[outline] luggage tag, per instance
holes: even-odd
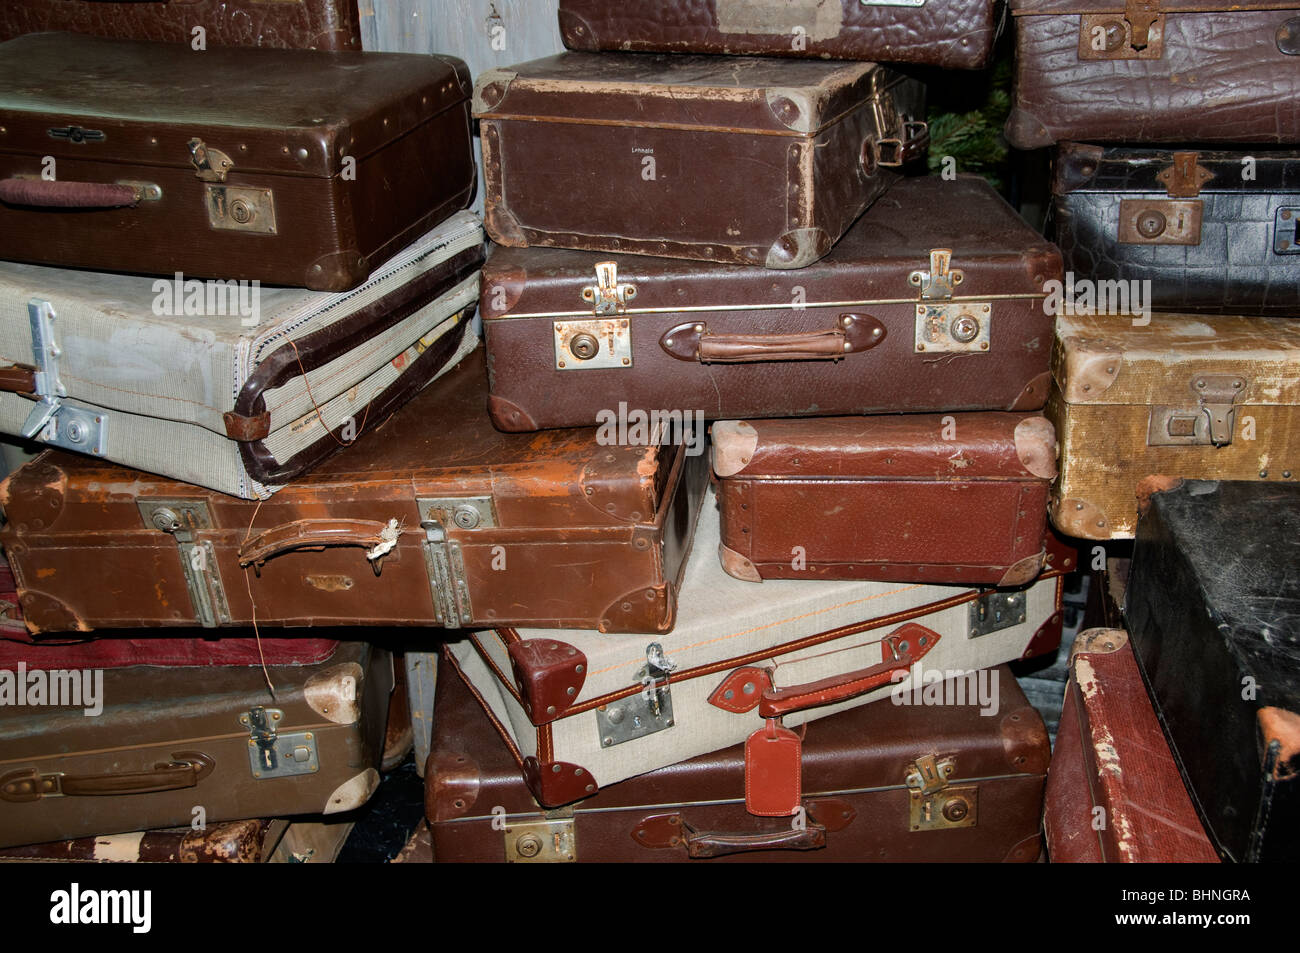
[[[785,714],[844,701],[899,680],[898,673],[905,673],[941,639],[937,632],[915,623],[907,623],[881,640],[885,660],[875,666],[787,688],[774,688],[771,668],[744,666],[729,673],[708,698],[711,705],[739,715],[757,707],[766,723],[748,737],[745,748],[745,790],[747,811],[757,816],[794,816],[801,807],[801,738],[781,723]]]

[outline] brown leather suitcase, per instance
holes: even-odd
[[[474,114],[480,121],[485,181],[485,223],[492,240],[508,246],[542,245],[796,269],[822,258],[863,210],[898,178],[892,170],[923,154],[928,142],[921,83],[870,63],[648,54],[570,52],[480,74],[475,81]]]
[[[667,632],[675,620],[676,591],[707,482],[707,457],[687,454],[688,446],[604,446],[591,428],[524,437],[496,432],[487,416],[483,352],[479,348],[382,424],[362,429],[358,441],[260,504],[79,456],[49,451],[12,475],[0,489],[8,521],[2,535],[29,628],[39,632],[146,626],[319,625],[496,625],[571,626],[623,632]]]
[[[1079,634],[1072,649],[1064,705],[1047,779],[1043,825],[1049,858],[1053,862],[1168,863],[1217,862],[1219,858],[1201,824],[1155,712],[1125,631],[1118,629],[1088,629]]]
[[[720,421],[712,427],[712,449],[721,515],[720,559],[728,574],[756,583],[768,579],[866,579],[910,582],[1020,586],[1034,579],[1045,566],[1048,487],[1057,470],[1055,429],[1043,416],[1001,413]]]
[[[561,0],[559,10],[560,32],[565,45],[572,50],[616,50],[784,56],[917,63],[947,68],[980,69],[986,65],[998,29],[992,0],[905,0],[869,4],[856,0],[662,0],[630,4],[623,0]]]
[[[471,201],[476,183],[469,122],[469,74],[463,62],[450,56],[216,48],[197,54],[184,45],[105,39],[67,33],[27,35],[0,45],[0,209],[0,258],[99,270],[253,281],[340,292],[358,284],[377,266]]]
[[[195,28],[202,28],[202,43],[212,46],[247,46],[331,50],[361,50],[360,21],[356,0],[6,0],[0,7],[0,42],[23,34],[51,31],[65,31],[109,37],[193,44],[196,40]]]
[[[1060,141],[1300,144],[1300,4],[1294,0],[1010,0],[1017,41],[1013,108],[1006,126],[1006,138],[1018,149],[1036,149]]]
[[[1034,861],[1040,854],[1039,817],[1050,745],[1043,722],[1005,666],[980,673],[997,682],[999,699],[986,716],[975,703],[914,707],[878,702],[822,719],[803,745],[802,811],[787,817],[757,817],[746,812],[745,745],[737,745],[618,783],[561,811],[541,811],[522,779],[517,751],[479,703],[457,669],[445,662],[435,712],[435,745],[426,769],[426,809],[436,862],[677,862],[708,858],[762,861]]]
[[[1062,279],[1060,255],[979,177],[962,175],[950,182],[937,177],[909,178],[895,186],[864,215],[825,259],[793,275],[743,267],[620,255],[608,263],[593,253],[550,249],[494,248],[484,269],[480,307],[491,364],[493,421],[509,431],[597,424],[601,410],[616,414],[621,401],[634,411],[698,411],[708,419],[973,410],[1029,411],[1046,401],[1053,318],[1045,309],[1045,281]]]
[[[266,843],[273,824],[269,819],[226,822],[196,829],[190,827],[109,835],[90,836],[61,841],[0,849],[0,862],[143,863],[261,863],[269,851]]]

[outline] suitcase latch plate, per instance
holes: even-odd
[[[507,863],[567,863],[576,861],[576,835],[572,810],[550,813],[544,820],[508,822],[504,830],[505,859]]]
[[[448,528],[469,532],[497,526],[497,518],[490,495],[454,498],[417,498],[417,505],[421,518],[421,528],[425,530],[424,552],[435,612],[439,625],[449,629],[460,628],[474,619],[461,543],[448,535]]]
[[[59,359],[62,353],[55,340],[53,327],[56,314],[50,302],[33,298],[28,304],[32,348],[36,370],[34,377],[35,391],[38,400],[23,423],[21,430],[22,436],[52,446],[101,457],[108,451],[108,414],[102,411],[93,411],[64,404],[67,391],[59,377]]]
[[[961,302],[947,304],[921,303],[916,305],[914,352],[919,353],[988,353],[990,346],[992,304],[988,302]]]
[[[673,727],[675,723],[672,708],[670,674],[678,666],[664,656],[660,643],[651,643],[646,650],[647,662],[636,672],[643,689],[638,694],[599,707],[595,710],[601,747],[608,748]]]
[[[235,166],[232,159],[225,153],[215,148],[209,147],[200,139],[196,138],[188,141],[192,164],[196,170],[196,176],[203,181],[208,182],[225,183],[228,172]]]
[[[316,735],[312,732],[279,732],[276,727],[283,719],[283,710],[255,706],[239,716],[239,723],[249,729],[248,749],[251,775],[257,781],[319,772],[319,759]]]
[[[1203,210],[1202,200],[1152,199],[1121,199],[1118,226],[1118,240],[1120,244],[1167,245],[1200,245]]]
[[[205,199],[210,227],[217,230],[229,230],[260,234],[277,234],[273,191],[269,189],[208,184],[205,190]]]
[[[1159,0],[1126,0],[1125,13],[1081,14],[1078,53],[1079,60],[1150,60],[1161,59],[1163,55],[1163,30],[1166,19],[1159,9]]]
[[[955,758],[940,758],[930,755],[919,757],[907,767],[905,782],[909,790],[909,829],[914,832],[977,826],[978,787],[974,785],[950,786],[949,779],[955,770]]]
[[[1274,237],[1273,248],[1275,254],[1290,255],[1300,254],[1300,206],[1288,206],[1277,209],[1275,216]]]
[[[1154,405],[1150,410],[1147,446],[1225,446],[1231,444],[1235,427],[1235,406],[1245,394],[1248,382],[1243,377],[1228,375],[1197,375],[1192,381],[1190,387],[1200,400],[1200,407]]]
[[[203,627],[212,628],[232,623],[214,546],[211,541],[194,539],[196,530],[211,529],[213,525],[207,505],[203,501],[155,498],[136,501],[145,526],[171,535],[177,543],[180,561],[196,618]]]
[[[593,305],[593,313],[598,316],[625,312],[628,303],[637,295],[636,285],[618,282],[617,262],[607,261],[595,264],[596,284],[582,288],[581,296],[584,301]]]
[[[632,351],[629,319],[625,318],[553,321],[554,334],[555,366],[557,370],[578,370],[608,368],[623,368],[632,366]]]
[[[991,591],[970,603],[969,614],[970,638],[976,638],[1022,624],[1026,621],[1026,594],[1022,591]]]
[[[921,269],[912,271],[907,278],[910,284],[920,289],[920,295],[923,300],[938,299],[951,299],[956,285],[960,284],[964,279],[964,272],[959,269],[951,269],[952,249],[938,248],[930,250],[929,270]]]

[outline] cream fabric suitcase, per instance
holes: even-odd
[[[484,252],[481,223],[465,211],[455,215],[382,266],[361,287],[338,293],[109,274],[0,262],[0,432],[23,436],[244,498],[264,498],[369,428],[472,350],[477,338],[470,328]]]
[[[1053,487],[1050,517],[1060,532],[1084,539],[1133,538],[1138,515],[1139,485],[1148,477],[1290,481],[1300,477],[1300,323],[1293,318],[1156,314],[1145,324],[1135,325],[1129,316],[1083,315],[1059,316],[1052,362],[1053,385],[1045,413],[1056,427],[1060,449],[1059,477]]]
[[[741,742],[765,724],[758,710],[729,711],[710,703],[709,697],[740,668],[776,665],[774,684],[786,687],[834,678],[881,664],[888,635],[907,654],[914,654],[920,625],[932,641],[904,683],[890,683],[836,703],[821,703],[834,692],[814,691],[808,697],[816,706],[785,715],[786,728],[874,700],[889,705],[891,692],[921,690],[939,674],[966,673],[1057,648],[1061,631],[1061,578],[1074,567],[1075,554],[1052,539],[1049,566],[1034,585],[1018,590],[991,591],[960,587],[873,582],[770,580],[757,585],[727,576],[718,561],[719,517],[713,494],[706,499],[681,590],[677,625],[669,634],[651,637],[568,630],[488,630],[444,647],[488,711],[514,741],[529,789],[540,803],[551,808],[582,798],[609,784]],[[731,708],[746,695],[742,675]]]

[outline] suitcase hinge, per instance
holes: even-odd
[[[594,305],[593,313],[597,315],[605,315],[625,312],[629,300],[633,299],[637,292],[634,284],[618,282],[617,262],[607,261],[595,264],[596,278],[596,285],[584,287],[581,292],[583,300]]]
[[[926,754],[909,764],[905,776],[905,783],[909,790],[909,823],[911,831],[941,830],[975,826],[977,818],[977,801],[978,787],[974,785],[950,786],[949,781],[956,768],[955,759],[951,757],[941,758]]]
[[[526,821],[508,821],[504,829],[505,859],[507,863],[563,863],[576,861],[576,834],[572,807],[546,812],[545,819]]]
[[[1161,59],[1163,51],[1163,31],[1164,21],[1158,0],[1126,0],[1124,13],[1081,14],[1078,55],[1081,60]]]
[[[421,518],[421,528],[425,530],[424,552],[438,624],[447,629],[460,628],[473,620],[469,589],[460,542],[448,536],[448,524],[459,530],[468,531],[496,527],[497,523],[491,497],[480,496],[455,498],[418,498],[416,502]]]
[[[62,353],[55,340],[53,326],[56,315],[50,302],[40,299],[31,299],[28,305],[31,338],[35,365],[34,390],[38,400],[22,425],[22,436],[56,447],[102,457],[106,454],[108,415],[102,411],[91,411],[66,405],[62,402],[68,393],[59,376],[59,359]]]
[[[280,733],[276,726],[283,718],[283,710],[255,706],[239,716],[239,723],[249,729],[248,749],[251,775],[254,779],[261,780],[314,773],[319,771],[319,754],[315,732]]]
[[[138,500],[138,506],[146,526],[171,535],[177,543],[180,561],[196,618],[203,627],[212,628],[232,622],[213,544],[208,540],[195,540],[195,531],[203,529],[211,529],[213,524],[206,504],[200,501],[165,499]]]
[[[1199,399],[1199,407],[1152,406],[1149,420],[1147,446],[1166,446],[1205,445],[1222,446],[1231,445],[1235,426],[1235,405],[1245,394],[1248,382],[1243,377],[1227,375],[1197,375],[1190,383],[1190,387]]]
[[[646,664],[638,670],[637,677],[643,687],[636,695],[600,706],[595,711],[601,747],[607,748],[673,727],[674,723],[670,690],[670,674],[678,665],[664,656],[660,643],[650,643],[646,651]]]
[[[969,611],[969,638],[976,638],[1026,622],[1026,595],[1024,591],[990,591],[971,603]]]

